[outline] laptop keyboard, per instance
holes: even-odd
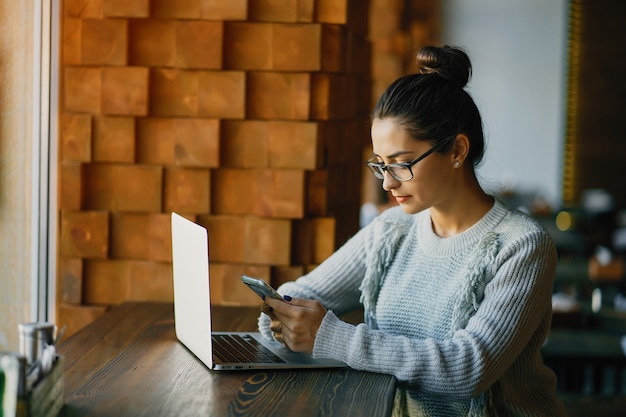
[[[236,335],[224,334],[222,335],[212,335],[213,350],[214,354],[223,362],[228,363],[282,363],[286,362],[260,343],[250,335]]]

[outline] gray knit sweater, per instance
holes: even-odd
[[[398,415],[451,416],[563,416],[567,414],[555,394],[556,382],[554,374],[543,365],[540,350],[550,328],[552,287],[557,258],[553,241],[545,231],[526,215],[507,208],[497,201],[492,209],[471,228],[454,237],[440,238],[433,232],[429,210],[409,216],[397,208],[389,209],[360,231],[336,252],[312,272],[279,288],[281,295],[318,300],[329,310],[318,331],[313,351],[313,356],[342,360],[354,369],[395,375],[399,382],[394,413]],[[364,306],[365,323],[355,326],[341,321],[337,316]],[[267,337],[271,337],[268,317],[263,313],[259,319],[259,329]]]

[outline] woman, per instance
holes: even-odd
[[[311,273],[279,288],[286,301],[267,299],[258,324],[261,332],[280,341],[294,351],[311,352],[314,356],[341,360],[354,369],[391,374],[399,380],[394,411],[395,415],[463,416],[559,416],[567,414],[556,396],[555,374],[543,365],[540,350],[550,328],[552,283],[557,261],[553,240],[530,217],[506,207],[480,187],[474,170],[483,157],[484,143],[481,117],[475,104],[464,88],[471,74],[470,59],[461,49],[446,47],[425,47],[417,53],[419,73],[398,79],[383,94],[374,109],[371,130],[374,155],[366,164],[400,205],[381,214]],[[356,326],[341,321],[337,316],[363,306],[366,322]]]

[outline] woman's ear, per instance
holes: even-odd
[[[454,143],[452,147],[452,156],[455,167],[457,167],[463,164],[469,153],[470,147],[470,142],[468,137],[465,134],[461,133],[456,136]]]

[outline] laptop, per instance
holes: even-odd
[[[317,368],[333,368],[347,366],[342,362],[323,359],[313,359],[311,355],[293,352],[277,341],[265,339],[259,332],[212,332],[209,275],[208,233],[206,228],[191,221],[176,213],[171,213],[175,328],[177,339],[211,370],[220,371],[254,369]],[[249,291],[242,282],[242,291]]]

